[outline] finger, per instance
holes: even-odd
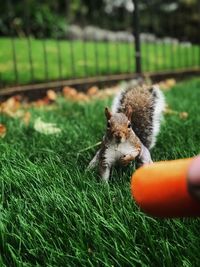
[[[191,195],[200,201],[200,156],[197,156],[192,162],[188,172],[188,190]]]

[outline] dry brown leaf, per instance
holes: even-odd
[[[97,99],[104,99],[114,95],[118,92],[119,92],[121,87],[119,86],[115,86],[113,87],[100,90],[99,91],[98,87],[94,86],[88,89],[86,93],[80,92],[79,92],[74,88],[66,86],[66,87],[63,88],[63,94],[65,98],[75,101],[84,101],[86,102],[90,100]]]
[[[4,138],[6,134],[7,129],[6,129],[5,125],[1,124],[0,125],[0,138]]]
[[[22,120],[23,120],[24,123],[27,127],[29,125],[31,117],[31,113],[27,111],[26,113],[25,111],[25,113]]]
[[[96,94],[96,98],[101,99],[103,99],[113,96],[120,91],[120,87],[119,86],[115,86],[115,87],[108,88],[100,90],[99,91],[97,95]]]
[[[161,81],[159,84],[159,86],[161,90],[166,90],[166,91],[171,89],[176,83],[176,80],[174,79],[166,79],[168,80]]]
[[[170,79],[168,79],[165,81],[167,86],[170,88],[176,85],[176,80],[172,78]]]
[[[188,112],[180,112],[170,109],[172,108],[166,107],[165,111],[164,112],[165,114],[170,115],[175,115],[179,116],[180,119],[187,119],[189,115]]]
[[[56,101],[57,97],[57,95],[55,91],[53,90],[48,90],[47,92],[47,96],[50,101]]]
[[[14,96],[9,98],[1,104],[1,112],[2,112],[9,116],[13,117],[14,115],[21,106],[21,101],[20,103],[21,97],[19,96]]]
[[[63,94],[65,98],[72,98],[76,96],[78,92],[77,91],[76,89],[71,87],[65,86],[63,89]]]
[[[92,96],[96,95],[99,91],[98,87],[96,86],[94,86],[92,87],[87,90],[87,94],[88,96]]]
[[[81,92],[77,92],[77,90],[71,87],[64,87],[63,90],[63,94],[65,98],[75,101],[88,101],[89,99],[89,98],[86,94]]]
[[[172,108],[167,107],[167,109],[166,107],[164,113],[168,115],[173,115],[171,114],[176,115],[179,113],[177,111],[170,109]]]
[[[32,106],[38,107],[42,107],[47,105],[51,103],[49,102],[51,102],[47,96],[43,98],[36,101],[32,103],[34,105]]]
[[[180,119],[184,119],[183,120],[188,118],[189,114],[186,112],[180,112],[179,115]]]
[[[77,94],[73,99],[73,100],[78,101],[88,101],[89,99],[89,98],[86,94],[82,93],[77,93]]]

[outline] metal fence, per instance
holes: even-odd
[[[126,75],[136,73],[180,70],[200,67],[200,46],[198,40],[190,40],[190,37],[185,34],[186,29],[182,29],[181,37],[176,31],[176,25],[181,22],[173,21],[173,11],[169,14],[167,34],[159,33],[159,27],[158,14],[159,5],[153,1],[147,1],[145,12],[143,8],[139,4],[140,1],[133,1],[131,6],[129,1],[129,9],[127,10],[123,7],[113,7],[119,11],[116,18],[114,12],[109,11],[109,1],[99,1],[105,5],[101,8],[97,6],[98,1],[91,0],[89,7],[86,11],[77,12],[75,17],[70,21],[69,7],[73,1],[56,1],[46,10],[39,1],[23,0],[23,17],[18,15],[19,10],[17,4],[20,1],[6,0],[4,7],[4,17],[0,22],[3,21],[6,31],[1,30],[0,43],[0,88],[16,85],[30,84],[42,82],[74,79],[77,78],[108,76],[115,74],[122,74]],[[31,3],[37,3],[37,7],[39,11],[37,20],[39,21],[37,27],[31,24],[32,16],[32,9]],[[59,16],[51,17],[54,12],[57,14],[62,11],[63,19],[61,27],[57,20]],[[113,27],[110,22],[118,19],[118,24]],[[89,1],[80,0],[79,4],[88,2]],[[61,34],[60,28],[67,27]],[[46,15],[48,11],[51,16],[47,19]],[[195,28],[200,26],[197,23],[192,26]],[[148,18],[146,25],[142,21]],[[53,29],[53,36],[48,34]],[[51,22],[55,19],[55,23]]]

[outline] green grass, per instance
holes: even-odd
[[[28,39],[23,38],[19,39],[17,38],[13,40],[16,53],[16,65],[18,76],[18,83],[23,84],[35,81],[41,81],[72,78],[108,74],[127,73],[135,71],[135,57],[134,44],[120,43],[108,43],[98,42],[100,43],[76,41],[71,42],[67,41],[46,40],[30,39],[30,51]],[[143,71],[148,71],[167,70],[189,68],[199,66],[200,47],[194,45],[190,47],[186,47],[182,45],[160,44],[159,43],[153,44],[148,44],[142,44],[141,50],[142,52],[142,63]],[[0,38],[0,83],[7,85],[16,83],[12,41],[10,38]],[[32,81],[30,59],[32,57],[33,77]],[[46,64],[45,61],[45,55],[44,51],[46,51]],[[59,59],[60,63],[61,68],[59,68]],[[72,67],[72,62],[74,67]]]
[[[0,266],[97,266],[193,266],[199,266],[199,219],[158,219],[145,215],[136,205],[131,197],[130,190],[130,176],[133,170],[131,167],[123,171],[115,171],[108,186],[98,181],[96,172],[86,173],[85,169],[89,161],[95,153],[95,149],[83,150],[99,141],[102,137],[104,130],[104,117],[103,112],[104,106],[110,104],[110,100],[80,104],[71,103],[60,99],[55,110],[41,109],[31,109],[32,121],[39,116],[45,121],[57,123],[62,129],[62,133],[57,136],[45,136],[34,131],[32,124],[27,128],[20,121],[1,116],[0,123],[6,124],[8,131],[6,137],[0,140],[0,174],[1,178],[0,189],[1,202],[0,219]],[[187,120],[182,120],[176,115],[166,115],[156,147],[152,151],[153,161],[195,156],[200,152],[199,142],[200,138],[199,128],[200,114],[199,102],[200,96],[200,78],[179,84],[173,89],[166,93],[166,98],[172,109],[179,111],[186,111],[190,114]]]

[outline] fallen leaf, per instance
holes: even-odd
[[[13,117],[14,115],[20,107],[21,106],[20,99],[21,99],[20,96],[14,96],[9,98],[1,104],[1,112],[2,112],[7,115]]]
[[[24,124],[27,126],[28,126],[30,122],[31,116],[30,112],[26,111],[28,112],[25,112],[25,113],[22,120],[23,120]]]
[[[176,85],[176,80],[172,78],[171,79],[167,79],[165,82],[168,87],[170,88]]]
[[[103,99],[108,98],[117,94],[121,89],[121,87],[119,86],[116,86],[108,88],[100,90],[99,90],[98,94],[94,97],[98,99]]]
[[[78,92],[77,91],[76,89],[71,87],[65,86],[63,89],[63,94],[65,98],[72,98],[76,96]]]
[[[180,112],[179,115],[180,119],[187,119],[189,115],[187,112]]]
[[[34,124],[34,128],[36,131],[41,133],[44,134],[48,135],[53,134],[57,134],[61,132],[61,129],[57,127],[55,123],[48,123],[41,120],[41,118],[37,118]]]
[[[176,84],[176,80],[172,78],[170,79],[168,79],[160,82],[159,85],[160,89],[163,90],[169,90]]]
[[[73,100],[78,101],[88,101],[89,99],[89,98],[86,94],[82,93],[77,93],[77,94],[73,99]]]
[[[47,96],[50,101],[56,101],[57,97],[57,95],[55,91],[53,90],[48,90],[47,92]]]
[[[6,130],[7,131],[5,126],[2,124],[0,124],[0,138],[4,138],[6,134]]]
[[[75,101],[88,101],[89,99],[89,98],[85,93],[79,92],[74,88],[70,87],[64,87],[63,90],[63,94],[66,99],[69,99]]]
[[[38,107],[42,107],[47,105],[50,104],[50,101],[48,97],[47,96],[43,98],[36,101],[32,103],[34,105],[32,106]]]
[[[87,90],[87,95],[92,96],[96,95],[97,94],[99,90],[97,86],[94,86],[90,88]]]
[[[180,119],[187,119],[189,115],[188,112],[180,112],[170,109],[172,108],[166,107],[165,111],[164,112],[165,114],[170,115],[175,115],[179,116]]]
[[[170,115],[175,114],[173,115],[177,115],[179,113],[177,111],[170,109],[172,108],[166,107],[164,113]]]

